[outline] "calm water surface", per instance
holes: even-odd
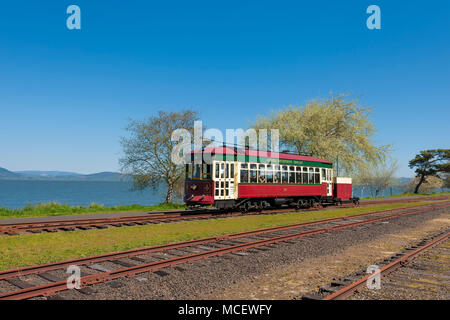
[[[142,191],[130,191],[131,185],[126,182],[98,182],[76,181],[0,181],[0,207],[15,208],[21,208],[28,204],[36,204],[42,202],[57,202],[70,205],[80,205],[87,206],[94,202],[108,206],[138,204],[145,205],[152,205],[160,203],[164,200],[164,190],[154,191],[149,189]]]

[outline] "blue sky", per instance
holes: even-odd
[[[259,115],[290,105],[300,105],[315,97],[326,97],[331,90],[336,93],[351,92],[365,105],[373,107],[372,119],[378,130],[375,143],[394,145],[393,155],[400,163],[399,176],[412,176],[406,164],[419,150],[440,147],[449,148],[450,90],[450,1],[444,1],[209,1],[26,1],[2,2],[0,9],[0,166],[13,170],[62,170],[89,173],[106,170],[117,171],[121,148],[119,142],[129,118],[140,119],[153,115],[157,110],[178,110],[189,107],[199,110],[203,121],[210,128],[244,128]],[[82,30],[67,30],[66,25],[66,7],[75,3],[81,7]],[[381,9],[382,30],[366,29],[366,7],[376,3]]]

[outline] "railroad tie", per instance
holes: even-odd
[[[112,288],[119,288],[124,286],[124,284],[119,281],[117,281],[113,280],[115,281],[110,281],[105,284]]]
[[[150,259],[145,259],[138,257],[129,257],[130,260],[132,260],[142,263],[147,263],[151,261]]]
[[[119,265],[129,268],[129,267],[133,267],[137,265],[124,261],[120,260],[113,260],[110,262],[112,262]]]
[[[169,275],[169,273],[161,270],[157,270],[159,271],[155,271],[154,273],[162,277]]]
[[[15,286],[21,288],[19,289],[24,289],[32,287],[34,287],[34,285],[28,283],[18,278],[10,278],[12,279],[7,279],[6,281]]]
[[[110,272],[111,270],[99,264],[92,264],[87,266],[90,268],[98,271],[105,272]]]
[[[52,282],[58,282],[63,280],[65,280],[52,274],[48,272],[43,272],[38,274],[37,275],[45,280]]]

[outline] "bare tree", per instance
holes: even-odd
[[[175,164],[172,160],[172,152],[175,147],[176,143],[171,140],[171,135],[174,130],[183,128],[193,133],[194,121],[198,120],[198,112],[191,110],[187,110],[179,112],[169,112],[159,111],[157,116],[151,117],[144,121],[140,121],[130,120],[127,130],[131,136],[121,139],[124,156],[120,159],[121,169],[122,173],[132,176],[134,184],[134,188],[140,190],[150,187],[156,189],[163,181],[167,187],[165,203],[171,202],[173,196],[174,188],[183,176],[183,166]]]
[[[397,184],[397,179],[395,178],[395,174],[398,169],[397,163],[394,159],[389,162],[385,161],[376,163],[371,162],[369,163],[366,162],[360,165],[358,171],[354,175],[354,186],[360,186],[362,190],[361,195],[366,187],[370,192],[372,197],[377,197],[380,193],[385,191],[388,187],[393,186]]]

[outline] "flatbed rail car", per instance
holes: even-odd
[[[359,198],[352,198],[352,178],[334,177],[332,163],[326,160],[308,156],[261,151],[253,149],[242,149],[223,146],[224,147],[207,147],[190,153],[186,167],[185,195],[184,200],[188,207],[208,206],[212,205],[220,209],[239,209],[244,212],[253,209],[261,210],[268,206],[275,207],[286,205],[302,208],[307,208],[322,205],[333,205],[345,203],[359,203]],[[210,159],[210,161],[203,160],[194,162],[195,157],[202,159]]]

